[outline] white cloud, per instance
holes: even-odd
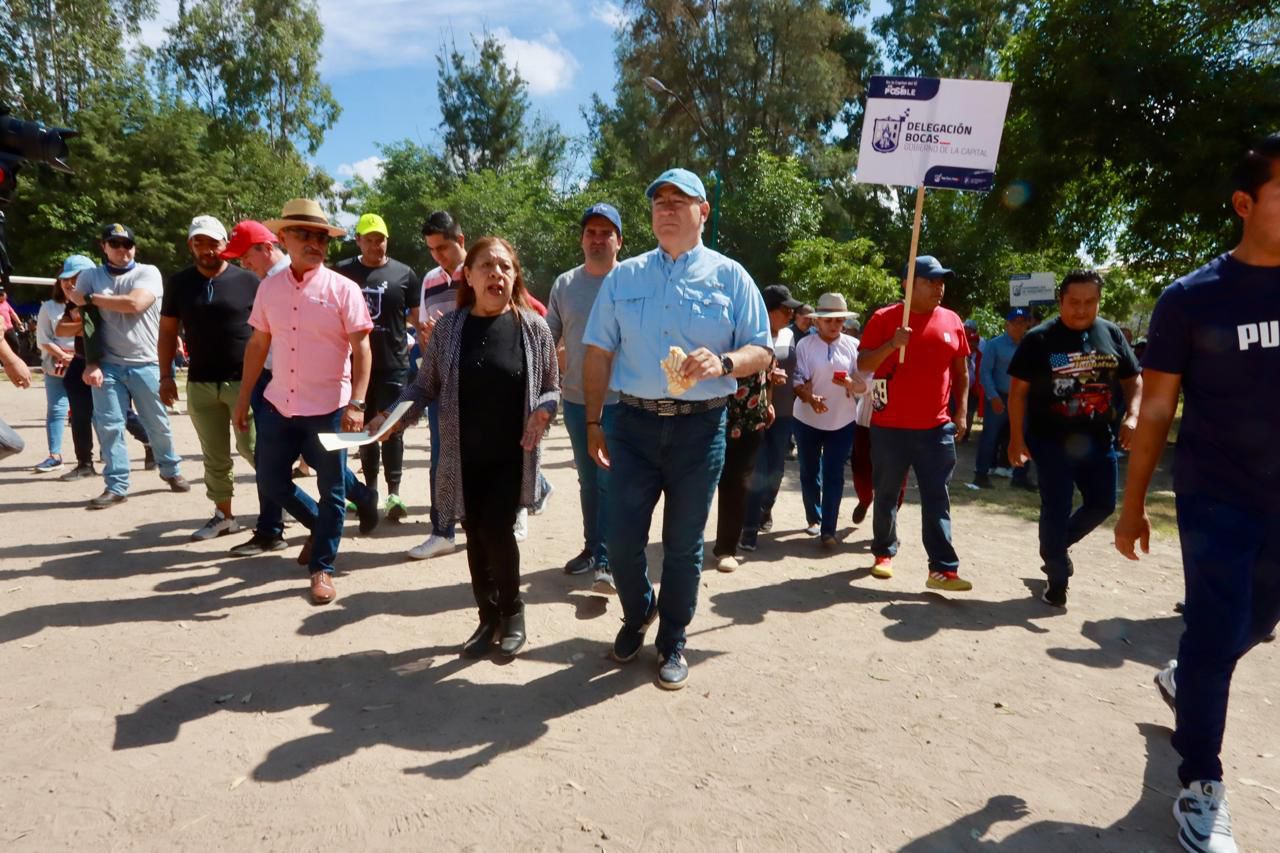
[[[357,177],[371,183],[381,176],[384,162],[384,158],[373,155],[353,163],[345,163],[338,166],[336,170],[337,174],[340,178],[349,179]]]
[[[527,81],[530,93],[534,95],[547,95],[568,88],[580,66],[575,57],[563,47],[555,33],[549,31],[536,41],[525,40],[515,37],[504,27],[493,30],[493,34],[503,45],[507,61],[519,71],[521,77]]]
[[[597,2],[593,4],[590,12],[592,19],[607,26],[611,30],[616,31],[630,20],[621,4],[607,0],[603,2]]]

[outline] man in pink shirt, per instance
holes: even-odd
[[[377,492],[352,482],[348,491],[345,451],[327,452],[319,445],[319,433],[363,430],[366,391],[372,359],[368,335],[373,326],[363,294],[353,281],[323,266],[330,238],[344,235],[343,229],[330,225],[319,205],[313,200],[295,199],[285,205],[281,218],[264,224],[277,234],[289,257],[289,266],[265,278],[260,284],[249,321],[254,330],[245,354],[242,385],[234,416],[238,429],[248,429],[251,393],[270,351],[274,368],[256,419],[259,449],[257,474],[263,493],[283,507],[312,532],[298,560],[309,567],[313,603],[325,605],[337,597],[331,578],[341,537],[347,498],[359,508],[361,533],[369,532],[378,523]],[[316,470],[320,505],[292,485],[292,465],[301,453]]]

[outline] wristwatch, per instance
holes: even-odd
[[[722,371],[722,376],[727,376],[732,373],[734,366],[732,359],[727,355],[722,355],[720,360]]]
[[[362,413],[366,411],[366,405],[364,400],[355,399],[351,399],[348,404],[348,408],[353,408]]]

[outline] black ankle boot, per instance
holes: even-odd
[[[487,653],[498,632],[499,625],[495,619],[483,619],[472,635],[465,642],[462,649],[463,654],[469,657],[480,657]]]
[[[524,615],[523,609],[503,619],[499,651],[503,656],[512,657],[525,645],[526,639]]]

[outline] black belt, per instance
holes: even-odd
[[[625,393],[620,393],[620,403],[663,416],[690,415],[713,410],[721,407],[727,404],[729,398],[725,396],[705,400],[693,401],[683,401],[670,398],[654,399],[640,398]]]

